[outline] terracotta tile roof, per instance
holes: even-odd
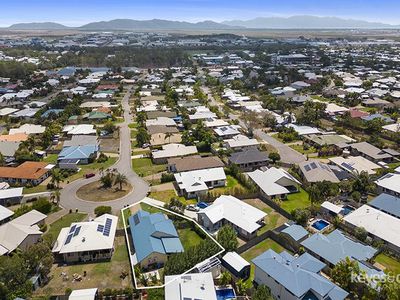
[[[6,141],[19,142],[26,141],[28,139],[28,135],[24,133],[15,133],[17,134],[4,135],[0,135],[0,141]]]
[[[25,179],[36,180],[40,178],[50,170],[46,168],[49,164],[44,162],[33,162],[29,161],[23,163],[17,167],[0,167],[0,178],[6,178]]]

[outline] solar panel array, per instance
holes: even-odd
[[[111,227],[112,223],[112,219],[108,218],[107,217],[106,222],[104,228],[103,235],[105,236],[109,236],[110,234]]]
[[[69,244],[71,242],[72,238],[78,235],[80,231],[81,227],[82,226],[77,226],[76,224],[72,226],[70,230],[66,240],[64,244],[65,245]]]
[[[351,165],[345,162],[344,161],[341,165],[345,168],[346,168],[352,171],[355,170]]]

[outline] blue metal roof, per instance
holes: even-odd
[[[58,156],[58,160],[75,159],[86,159],[91,157],[94,153],[98,151],[98,145],[85,145],[83,146],[76,146],[64,147],[62,151],[60,152]]]
[[[382,193],[367,204],[375,208],[384,212],[400,218],[400,198],[388,194]]]
[[[319,274],[320,270],[326,265],[310,255],[306,253],[297,258],[286,252],[279,254],[270,249],[251,261],[255,264],[254,265],[270,276],[292,293],[298,298],[313,299],[311,295],[321,295],[317,298],[324,298],[331,293],[335,297],[331,297],[332,300],[341,300],[345,299],[348,293],[324,277]],[[258,282],[258,284],[263,284],[263,282]],[[335,289],[335,293],[331,292]]]
[[[177,232],[172,221],[168,219],[161,213],[151,214],[145,211],[141,210],[129,218],[129,222],[133,243],[136,253],[137,260],[140,262],[151,254],[155,252],[163,254],[168,254],[172,253],[183,252],[183,247],[181,243]]]
[[[327,235],[317,233],[302,242],[301,245],[313,252],[332,264],[335,265],[339,262],[347,257],[355,259],[361,261],[365,261],[373,257],[377,251],[377,250],[370,246],[364,245],[357,241],[353,240],[346,236],[339,230],[336,230]]]
[[[298,241],[308,235],[308,231],[303,228],[302,226],[295,224],[294,224],[290,226],[281,231],[282,232],[287,234],[292,237],[295,241]]]

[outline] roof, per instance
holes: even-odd
[[[286,187],[291,186],[295,186],[301,183],[285,170],[280,168],[272,167],[264,171],[258,169],[252,172],[246,173],[254,182],[266,195],[270,196],[286,194],[292,192]]]
[[[10,217],[14,214],[14,212],[5,207],[0,205],[0,222],[1,222],[6,219]]]
[[[388,190],[389,190],[393,191],[397,193],[400,193],[400,174],[396,173],[389,173],[376,180],[375,182],[377,185]]]
[[[0,135],[0,141],[20,142],[25,141],[28,139],[28,135],[24,133],[15,133],[17,134]]]
[[[392,156],[388,153],[372,145],[367,142],[361,142],[359,143],[355,143],[351,145],[351,149],[356,149],[357,151],[377,160],[382,159],[391,158]]]
[[[96,144],[94,145],[73,146],[68,147],[64,147],[58,156],[58,160],[73,159],[87,159],[91,157],[92,155],[98,151],[98,145]]]
[[[152,151],[152,155],[154,159],[161,158],[168,158],[173,157],[184,156],[197,153],[197,149],[196,146],[186,146],[182,144],[168,144],[162,146],[163,150],[156,151]]]
[[[321,133],[318,128],[307,126],[298,125],[294,124],[288,124],[287,127],[291,127],[292,128],[300,135],[316,134]]]
[[[170,127],[176,126],[176,125],[175,121],[171,118],[165,117],[158,117],[155,119],[151,119],[146,121],[146,127],[149,126],[172,126]]]
[[[2,199],[6,199],[18,197],[22,197],[23,192],[23,188],[21,187],[17,187],[19,188],[0,189],[0,200]]]
[[[339,214],[343,209],[343,207],[341,206],[339,206],[333,203],[328,201],[324,201],[321,205],[321,207],[332,212],[336,214]]]
[[[140,262],[153,253],[167,254],[183,252],[183,247],[180,241],[179,236],[172,221],[165,216],[164,214],[160,213],[151,214],[140,209],[137,213],[129,218],[129,222],[132,239],[136,253],[137,260]]]
[[[329,166],[329,165],[320,162],[316,160],[310,160],[308,161],[300,162],[299,167],[304,176],[309,183],[319,182],[324,180],[336,183],[340,182],[339,178],[338,178]]]
[[[301,226],[296,224],[292,224],[281,231],[281,232],[286,234],[293,238],[296,241],[298,241],[308,236],[308,231],[306,230]]]
[[[92,221],[73,223],[68,227],[63,228],[60,233],[54,246],[52,251],[60,254],[87,251],[91,251],[109,249],[113,248],[116,229],[118,221],[118,217],[108,214],[103,214]]]
[[[237,164],[241,164],[259,162],[265,162],[269,161],[268,155],[264,152],[259,151],[261,150],[255,149],[250,149],[243,151],[234,153],[229,157],[229,161],[232,163]]]
[[[214,282],[213,280],[212,273],[208,272],[206,273],[202,273],[188,274],[176,276],[165,276],[165,282],[169,283],[165,285],[165,300],[175,300],[198,299],[217,300]],[[179,277],[176,279],[174,278]]]
[[[28,124],[24,124],[18,128],[14,128],[10,129],[9,134],[11,134],[24,133],[28,135],[33,134],[40,134],[44,132],[46,128],[47,127],[45,127],[41,125]]]
[[[259,145],[259,143],[255,138],[251,139],[244,135],[240,135],[242,134],[238,135],[237,135],[230,139],[226,140],[225,141],[230,148],[246,147],[251,146],[255,146]]]
[[[3,156],[8,157],[13,157],[18,149],[20,144],[20,142],[6,141],[0,141],[0,152]]]
[[[239,125],[235,126],[236,125],[229,125],[227,126],[222,126],[215,128],[214,127],[214,132],[219,136],[221,137],[235,135],[240,134],[240,131],[238,130],[240,127]]]
[[[400,218],[400,197],[393,196],[385,193],[382,193],[367,204],[369,205],[384,212],[394,216],[398,218]]]
[[[181,190],[185,190],[187,193],[192,192],[208,190],[208,185],[205,183],[208,182],[226,180],[226,175],[222,167],[218,167],[216,168],[195,170],[173,174],[178,185]]]
[[[325,264],[321,262],[307,253],[305,253],[296,258],[285,251],[279,254],[270,249],[252,260],[255,266],[270,276],[298,298],[302,300],[307,293],[311,291],[320,295],[320,298],[336,300],[342,300],[346,298],[348,293],[318,273],[325,267]]]
[[[237,253],[235,252],[227,252],[222,258],[222,260],[226,262],[228,264],[234,269],[238,272],[239,272],[244,268],[251,265],[250,264],[249,262],[248,262]]]
[[[381,239],[398,247],[400,247],[400,231],[397,229],[400,228],[400,219],[399,219],[384,212],[374,208],[368,205],[364,205],[344,217],[344,221],[358,227],[364,227],[366,231],[375,236]]]
[[[27,161],[16,167],[0,167],[0,178],[5,178],[26,179],[35,180],[39,179],[48,172],[50,171],[53,165],[43,162]]]
[[[95,300],[96,298],[97,292],[97,288],[93,288],[89,289],[81,289],[72,291],[70,295],[69,296],[68,300]]]
[[[168,159],[168,165],[174,165],[177,172],[183,172],[195,170],[206,169],[211,168],[224,167],[224,164],[219,157],[215,156],[207,157],[202,157],[198,155],[192,155],[194,156],[189,156],[177,158],[172,158]]]
[[[70,140],[66,140],[63,144],[64,148],[66,147],[75,146],[94,145],[98,145],[98,141],[97,136],[85,135],[73,135]]]
[[[334,265],[348,257],[361,261],[367,261],[375,255],[377,251],[376,249],[351,239],[338,230],[337,229],[327,235],[320,233],[316,233],[305,240],[300,244],[324,259]]]
[[[202,210],[200,213],[206,215],[210,221],[214,224],[224,219],[250,233],[254,232],[262,226],[256,222],[265,218],[267,214],[260,210],[240,200],[233,196],[227,195],[222,195],[216,199],[213,204]]]
[[[94,127],[94,125],[88,124],[81,124],[77,125],[68,125],[63,128],[63,132],[65,132],[69,135],[85,135],[96,134],[96,130]]]
[[[330,145],[334,145],[342,143],[350,143],[354,141],[356,141],[355,140],[351,138],[344,135],[331,134],[321,135],[317,135],[314,134],[310,135],[306,135],[305,138],[306,138],[319,145],[319,146]]]
[[[329,158],[329,161],[335,164],[344,170],[350,173],[360,173],[364,171],[371,175],[376,174],[376,170],[381,168],[380,166],[361,156],[350,156],[346,158],[342,157],[335,157]]]

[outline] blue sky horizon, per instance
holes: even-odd
[[[310,0],[288,0],[284,1],[256,0],[239,1],[233,0],[107,0],[60,0],[56,1],[44,0],[14,0],[2,3],[1,8],[2,16],[0,20],[0,27],[5,27],[16,23],[39,22],[55,22],[70,26],[78,26],[97,21],[106,21],[114,19],[135,19],[139,20],[160,19],[195,22],[207,20],[212,20],[218,22],[237,19],[246,20],[261,17],[287,17],[297,15],[329,16],[385,23],[396,25],[400,25],[400,0],[336,0],[332,1]]]

